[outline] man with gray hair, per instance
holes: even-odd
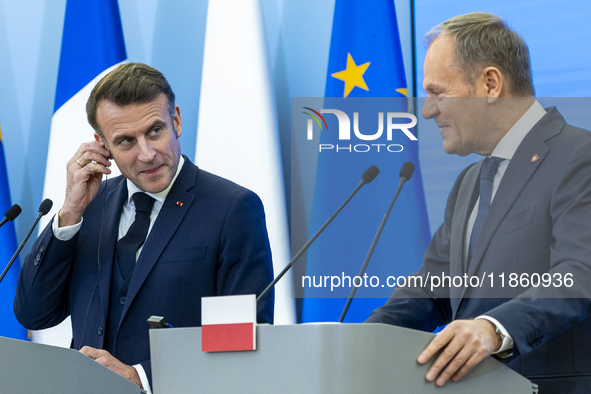
[[[591,133],[569,126],[555,108],[544,109],[534,97],[529,52],[524,40],[499,17],[488,13],[477,12],[455,17],[437,26],[428,33],[423,85],[428,94],[422,111],[425,118],[433,118],[440,128],[446,153],[462,155],[476,153],[486,158],[469,166],[459,175],[448,198],[444,221],[427,248],[419,274],[425,278],[434,276],[491,278],[483,287],[448,281],[444,287],[397,288],[384,306],[375,310],[367,320],[429,331],[447,325],[417,357],[422,365],[442,350],[425,376],[441,386],[450,379],[459,380],[481,361],[492,354],[538,385],[541,393],[588,393],[591,389],[591,319],[587,319],[591,294],[591,176]],[[550,280],[533,284],[536,277]],[[514,278],[532,278],[527,283]]]

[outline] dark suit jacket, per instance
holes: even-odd
[[[201,326],[201,296],[260,293],[273,278],[271,258],[262,203],[256,194],[227,180],[199,169],[185,157],[185,163],[167,197],[139,256],[127,293],[127,298],[116,334],[114,356],[129,365],[141,363],[151,381],[150,354],[147,319],[153,315],[163,316],[174,327]],[[77,235],[65,242],[53,237],[51,222],[36,241],[26,258],[19,278],[15,301],[15,313],[18,320],[28,329],[42,329],[55,326],[71,314],[73,333],[72,347],[78,349],[85,345],[104,349],[114,252],[122,208],[127,195],[125,178],[121,176],[103,183],[97,195],[85,211],[82,227]],[[273,294],[258,303],[258,321],[273,323]]]
[[[509,366],[540,385],[540,393],[570,392],[577,393],[591,393],[591,319],[587,319],[591,295],[591,135],[587,131],[568,126],[556,109],[552,107],[525,137],[509,164],[492,203],[472,259],[467,269],[467,275],[487,278],[485,286],[475,288],[397,289],[387,303],[373,312],[368,321],[392,324],[431,331],[456,319],[472,318],[484,314],[495,318],[507,329],[514,341],[513,357],[502,360]],[[463,276],[464,237],[467,222],[479,193],[480,162],[465,169],[458,178],[449,196],[443,225],[437,230],[426,252],[420,274]],[[556,284],[559,275],[573,274],[573,287],[509,287],[509,273],[552,274]],[[505,287],[501,288],[500,274],[505,273]],[[492,273],[496,279],[492,288],[488,276]]]

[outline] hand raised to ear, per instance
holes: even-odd
[[[72,158],[67,162],[67,172],[66,197],[63,205],[58,214],[58,227],[70,226],[80,222],[84,211],[88,205],[94,198],[98,192],[103,174],[111,174],[110,168],[111,164],[109,160],[111,156],[103,141],[92,141],[94,142],[83,143]]]

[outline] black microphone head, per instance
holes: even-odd
[[[50,199],[46,199],[40,204],[38,212],[43,214],[44,215],[45,215],[51,210],[53,203]]]
[[[14,204],[6,211],[4,216],[10,221],[12,221],[17,217],[19,216],[22,211],[21,207],[17,204]]]
[[[362,177],[362,181],[367,184],[368,183],[372,182],[379,173],[381,171],[374,165],[373,165],[367,169],[363,174]]]
[[[403,164],[399,174],[400,178],[404,178],[408,180],[412,177],[415,167],[415,165],[411,162],[408,161]]]

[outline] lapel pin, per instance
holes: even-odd
[[[181,201],[177,201],[176,204],[176,205],[181,206],[183,206],[183,203]]]
[[[536,154],[534,154],[531,159],[532,164],[533,163],[539,160],[539,156]]]

